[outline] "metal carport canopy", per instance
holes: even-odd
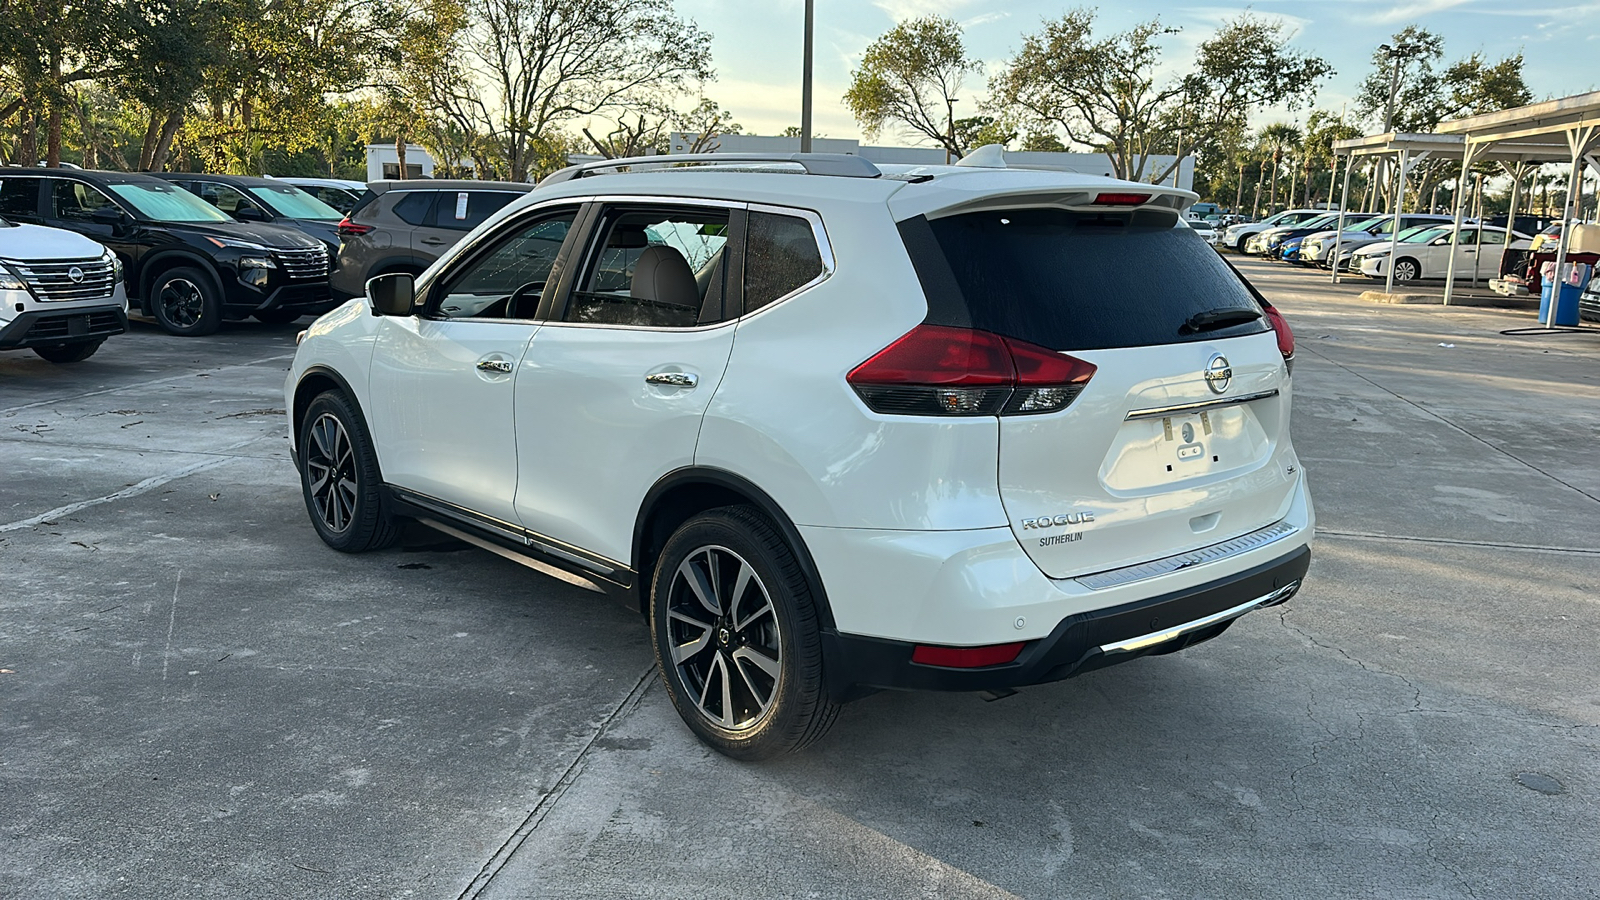
[[[1585,161],[1599,173],[1600,162],[1594,155],[1600,134],[1600,90],[1512,109],[1441,122],[1436,129],[1440,136],[1457,137],[1463,141],[1464,152],[1461,179],[1458,184],[1456,220],[1458,227],[1462,219],[1466,171],[1478,160],[1494,158],[1491,154],[1509,145],[1528,149],[1540,157],[1526,160],[1532,162],[1570,162],[1571,168],[1566,207],[1561,214],[1563,226],[1557,249],[1555,280],[1557,286],[1580,203],[1582,165]],[[1560,287],[1553,287],[1552,301],[1544,324],[1549,325],[1554,318]],[[1449,303],[1453,287],[1454,259],[1454,253],[1445,288],[1445,304]]]
[[[1348,156],[1343,182],[1338,229],[1331,258],[1332,281],[1339,282],[1338,262],[1344,229],[1351,173],[1357,157],[1385,158],[1396,155],[1399,161],[1397,169],[1402,175],[1397,181],[1393,206],[1396,222],[1391,232],[1389,268],[1385,291],[1393,291],[1393,263],[1398,244],[1399,218],[1403,211],[1404,181],[1413,166],[1430,157],[1465,159],[1468,152],[1468,139],[1458,135],[1389,132],[1333,142],[1335,156]],[[1472,162],[1497,161],[1508,163],[1537,163],[1566,159],[1566,155],[1552,157],[1548,148],[1538,143],[1526,144],[1518,142],[1478,148]],[[1459,181],[1455,195],[1457,199],[1456,234],[1460,232],[1465,202],[1463,180]],[[1454,253],[1447,277],[1445,301],[1448,305],[1454,274]],[[1469,163],[1462,167],[1463,174],[1470,167]]]

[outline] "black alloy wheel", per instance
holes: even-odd
[[[103,343],[103,339],[95,340],[37,346],[33,348],[35,354],[47,361],[54,363],[72,363],[86,360],[96,352]]]
[[[801,749],[822,736],[834,722],[839,707],[829,698],[823,678],[820,640],[812,594],[791,549],[772,525],[752,507],[736,506],[713,510],[690,519],[673,534],[658,559],[651,586],[651,620],[658,663],[671,700],[686,724],[704,741],[727,756],[747,760],[763,759]]]
[[[181,336],[202,336],[214,333],[221,327],[221,306],[219,293],[208,274],[196,268],[183,267],[170,270],[157,277],[152,287],[151,311],[160,326],[170,334]]]
[[[305,505],[315,528],[326,545],[343,552],[362,552],[390,546],[400,534],[398,526],[384,508],[376,457],[363,423],[346,397],[332,390],[317,397],[309,406],[299,428],[299,462]]]

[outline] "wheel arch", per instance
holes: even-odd
[[[336,390],[347,397],[365,433],[371,434],[359,397],[345,378],[335,370],[323,365],[313,365],[303,372],[296,383],[290,411],[291,450],[298,459],[301,430],[305,413],[316,397],[330,390]]]
[[[835,630],[835,622],[821,577],[800,533],[790,518],[772,497],[748,480],[734,473],[710,467],[686,467],[666,474],[647,492],[636,521],[633,540],[632,565],[636,573],[635,589],[639,612],[646,615],[654,561],[671,535],[683,522],[702,512],[724,506],[747,505],[755,507],[773,524],[788,543],[816,602],[819,627],[826,632]]]
[[[1401,256],[1394,260],[1393,265],[1396,269],[1401,263],[1410,262],[1415,272],[1411,280],[1420,280],[1423,276],[1423,267],[1419,259],[1409,256]]]
[[[187,266],[194,266],[202,270],[212,281],[214,287],[220,292],[224,291],[221,278],[215,266],[202,256],[186,250],[176,249],[155,252],[142,260],[138,279],[140,304],[147,314],[151,311],[151,294],[156,279],[171,269]]]

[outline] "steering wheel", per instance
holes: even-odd
[[[538,303],[547,282],[541,281],[525,283],[518,288],[507,298],[505,314],[507,318],[532,318],[537,309]],[[524,312],[518,308],[530,300],[532,301],[531,308]]]

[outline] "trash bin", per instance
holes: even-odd
[[[1592,267],[1581,263],[1568,263],[1563,267],[1562,277],[1556,278],[1554,262],[1544,264],[1541,268],[1543,276],[1541,287],[1540,321],[1559,326],[1576,326],[1579,321],[1579,300],[1590,279]],[[1558,284],[1560,289],[1559,295],[1554,302],[1555,308],[1554,317],[1549,319],[1552,302],[1552,290]]]
[[[1555,326],[1576,326],[1579,322],[1579,300],[1584,288],[1563,281],[1559,283],[1560,289],[1559,298],[1556,302],[1554,317],[1550,319],[1550,311],[1552,300],[1552,292],[1555,282],[1551,279],[1545,279],[1542,284],[1539,320]]]

